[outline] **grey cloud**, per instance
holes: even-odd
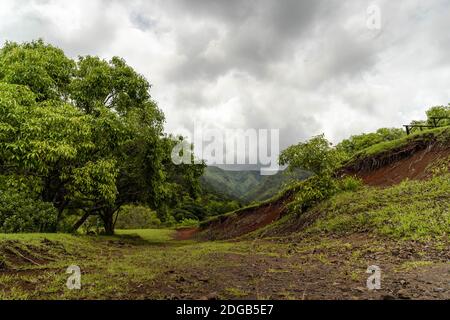
[[[43,1],[37,0],[35,1],[23,1],[14,3],[14,14],[3,24],[0,23],[0,37],[10,40],[17,41],[28,41],[34,39],[40,38],[64,48],[67,54],[75,57],[79,55],[94,54],[103,55],[111,43],[115,38],[120,27],[112,14],[110,14],[108,5],[114,2],[103,0],[81,1],[81,5],[90,5],[89,9],[84,12],[81,9],[83,21],[78,21],[78,26],[71,25],[71,21],[62,21],[63,17],[58,16],[59,12],[46,11],[42,6],[52,7],[52,5],[61,4],[61,2],[49,0]],[[70,11],[64,13],[70,16]]]
[[[169,128],[191,128],[194,120],[204,121],[223,127],[266,128],[279,128],[282,148],[325,131],[334,142],[349,135],[387,125],[399,126],[406,120],[418,117],[428,105],[449,103],[450,37],[446,31],[450,29],[449,2],[442,0],[421,1],[415,0],[392,1],[384,0],[367,1],[233,0],[165,0],[105,1],[74,1],[82,10],[90,2],[90,7],[74,22],[79,25],[78,29],[68,22],[62,25],[57,16],[45,15],[39,10],[44,5],[50,10],[62,2],[56,1],[15,2],[14,13],[0,13],[0,40],[15,40],[22,41],[42,37],[61,47],[71,55],[96,54],[105,57],[122,54],[139,71],[156,83],[151,93],[166,113]],[[382,29],[378,32],[366,29],[366,8],[373,3],[381,7]]]
[[[206,25],[205,29],[191,33],[179,29],[178,40],[178,52],[188,59],[173,67],[170,80],[192,80],[200,77],[209,80],[233,70],[241,70],[257,77],[268,76],[268,69],[271,64],[291,56],[295,53],[295,48],[301,36],[308,33],[323,6],[321,1],[285,1],[281,2],[267,1],[247,1],[241,2],[207,1],[203,7],[203,2],[194,1],[187,5],[184,1],[187,14]],[[208,56],[207,51],[214,40],[219,45],[222,56]],[[218,31],[214,32],[214,28],[225,28],[225,33],[221,36]],[[222,23],[217,24],[217,17]]]

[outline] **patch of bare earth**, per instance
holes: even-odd
[[[144,298],[149,296],[164,299],[450,299],[450,249],[437,249],[429,245],[412,242],[396,242],[358,237],[347,238],[319,240],[305,243],[286,242],[285,238],[278,242],[256,241],[249,243],[245,250],[240,249],[235,252],[222,252],[212,253],[203,258],[204,263],[191,266],[182,266],[165,271],[150,284],[146,284],[134,293],[136,297]],[[369,290],[365,285],[370,274],[365,273],[370,265],[378,265],[382,269],[381,290]]]
[[[418,180],[430,178],[430,171],[428,169],[433,163],[450,157],[450,148],[434,144],[425,146],[412,146],[404,149],[384,155],[372,158],[368,158],[358,163],[354,164],[343,170],[343,174],[355,175],[361,178],[365,184],[372,186],[389,186],[397,184],[406,179],[413,179]]]
[[[199,238],[205,240],[220,240],[236,238],[254,231],[270,224],[279,219],[285,211],[288,199],[285,197],[274,202],[266,203],[259,206],[241,210],[232,215],[228,215],[219,217],[202,229],[198,237]]]
[[[181,240],[179,241],[188,240],[194,238],[198,233],[200,231],[199,228],[195,227],[191,228],[183,228],[177,229],[175,234],[174,237],[175,240]]]

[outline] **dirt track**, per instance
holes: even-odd
[[[175,240],[180,240],[180,241],[192,239],[199,231],[199,228],[179,228],[181,229],[177,229],[175,234],[174,237]]]
[[[450,299],[450,250],[438,250],[413,242],[399,243],[360,236],[352,236],[347,238],[335,239],[287,239],[276,241],[233,242],[232,247],[226,251],[219,250],[210,253],[195,265],[171,269],[155,279],[153,285],[141,288],[136,294],[141,295],[154,291],[164,299],[307,299]],[[382,269],[381,290],[367,290],[366,281],[369,276],[366,272],[369,265],[377,265]]]

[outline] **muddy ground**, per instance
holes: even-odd
[[[40,259],[29,254],[32,250],[22,250],[16,260],[11,260],[12,253],[8,253],[8,261],[15,263],[0,267],[0,299],[306,299],[450,299],[450,251],[447,243],[420,243],[409,241],[396,242],[365,235],[353,235],[339,238],[322,237],[312,238],[284,238],[249,241],[203,242],[171,240],[161,241],[146,241],[124,238],[85,240],[77,249],[60,246],[56,240],[44,244],[51,253]],[[73,264],[79,265],[82,272],[82,290],[71,290],[66,289],[66,267]],[[377,265],[381,270],[381,290],[370,290],[366,287],[368,276],[367,267]],[[80,240],[69,240],[73,243]]]
[[[154,281],[152,285],[143,287],[137,294],[145,294],[146,290],[158,291],[164,298],[171,299],[312,299],[450,299],[450,251],[446,248],[437,249],[424,244],[412,242],[388,242],[362,236],[353,238],[312,240],[296,243],[286,239],[246,242],[244,252],[227,252],[211,253],[205,263],[195,267],[168,270]],[[371,290],[367,289],[367,268],[373,265],[379,266],[381,270],[381,290]]]

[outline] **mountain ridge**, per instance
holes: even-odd
[[[304,179],[310,175],[305,171],[299,171],[292,173],[285,171],[280,171],[274,175],[261,175],[259,170],[242,170],[238,171],[230,170],[226,170],[213,166],[208,166],[200,180],[203,188],[212,191],[230,199],[237,200],[242,203],[247,204],[252,202],[265,200],[270,198],[278,192],[286,182],[294,179],[299,180]]]

